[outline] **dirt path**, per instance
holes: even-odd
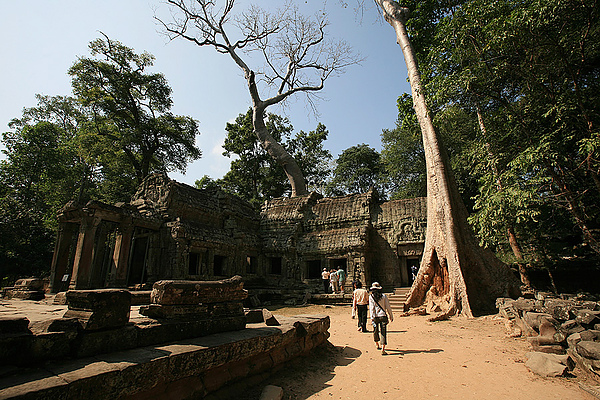
[[[469,320],[459,319],[433,323],[427,322],[427,317],[419,316],[396,318],[388,327],[388,355],[384,356],[375,347],[371,334],[357,332],[356,321],[350,318],[350,308],[346,306],[326,308],[322,306],[275,309],[274,314],[292,315],[299,314],[327,314],[331,317],[330,345],[318,350],[310,356],[293,362],[261,384],[254,390],[247,391],[239,399],[259,399],[260,389],[269,383],[284,388],[284,399],[454,399],[467,400],[495,399],[596,400],[578,387],[578,382],[586,381],[584,377],[555,378],[547,379],[534,375],[524,366],[525,354],[530,350],[526,340],[506,338],[503,322],[492,317]]]

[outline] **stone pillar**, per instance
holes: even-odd
[[[68,282],[62,282],[63,277],[68,270],[69,257],[73,236],[78,226],[77,224],[65,222],[60,222],[55,245],[51,267],[51,275],[50,280],[51,288],[51,292],[54,293],[67,289]]]
[[[69,287],[71,289],[85,289],[89,288],[91,275],[91,269],[95,251],[95,243],[96,233],[101,220],[100,218],[90,217],[84,217],[81,224],[78,238],[74,262],[72,275]]]
[[[115,247],[113,255],[113,261],[116,270],[114,276],[114,286],[119,287],[123,287],[127,286],[127,281],[129,262],[130,251],[131,247],[134,228],[131,223],[120,225],[117,229]]]

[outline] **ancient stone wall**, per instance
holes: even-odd
[[[64,209],[59,218],[61,227],[53,264],[53,288],[65,289],[59,278],[69,274],[70,289],[84,289],[98,287],[133,287],[143,288],[160,279],[215,280],[238,274],[244,276],[249,287],[322,291],[321,272],[323,268],[346,270],[345,290],[350,291],[352,280],[359,279],[365,284],[378,280],[388,286],[405,286],[409,284],[408,261],[418,261],[424,240],[426,203],[424,199],[416,199],[381,202],[375,191],[326,199],[315,193],[303,197],[274,199],[266,202],[259,215],[249,204],[237,197],[218,190],[202,190],[171,180],[164,175],[156,174],[146,179],[133,197],[130,204],[107,205],[96,202],[82,207],[72,205]]]

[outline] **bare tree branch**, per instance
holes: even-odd
[[[255,132],[262,145],[283,167],[292,185],[292,196],[306,194],[304,179],[296,163],[272,137],[266,129],[264,121],[266,107],[285,102],[288,97],[304,92],[310,105],[314,110],[315,93],[321,90],[329,77],[343,72],[346,67],[362,61],[344,41],[333,42],[326,38],[327,17],[323,13],[310,17],[300,14],[290,0],[278,11],[270,13],[254,5],[234,18],[231,14],[236,0],[166,0],[173,10],[172,21],[167,23],[156,17],[170,38],[180,37],[201,46],[212,46],[219,52],[228,54],[244,72],[253,106],[253,121]],[[257,59],[250,53],[259,54],[263,64],[252,69],[247,61]],[[266,100],[261,99],[261,93],[266,94]]]

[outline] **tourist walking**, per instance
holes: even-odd
[[[354,314],[356,314],[358,319],[358,331],[364,332],[368,332],[366,325],[367,321],[367,311],[369,303],[369,295],[367,290],[362,287],[362,284],[359,280],[354,283],[355,288],[353,292],[353,306]]]
[[[338,283],[339,283],[338,278],[337,272],[332,268],[330,272],[330,280],[332,291],[333,293],[337,293],[339,288]]]
[[[340,288],[340,291],[343,295],[344,291],[344,283],[346,279],[346,271],[340,267],[337,272],[338,278],[338,284]]]
[[[322,278],[323,284],[324,293],[327,294],[329,293],[330,281],[330,274],[327,268],[323,268],[322,274]]]
[[[382,291],[382,286],[377,282],[374,281],[370,289],[371,293],[369,297],[369,308],[371,320],[374,330],[373,332],[374,340],[378,350],[381,349],[383,355],[387,354],[385,350],[387,343],[387,324],[393,320],[393,315],[390,303],[388,298]]]

